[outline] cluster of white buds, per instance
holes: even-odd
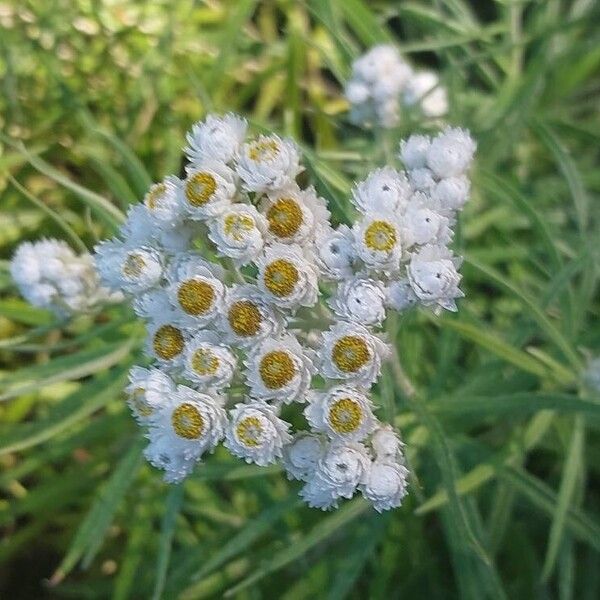
[[[282,462],[289,476],[306,482],[300,493],[310,506],[329,509],[358,491],[379,511],[399,506],[408,486],[401,441],[390,425],[379,422],[369,391],[391,349],[376,330],[382,326],[388,308],[403,310],[418,303],[436,308],[455,309],[454,298],[459,297],[457,263],[445,245],[451,240],[455,213],[466,202],[469,186],[465,174],[475,148],[466,131],[448,129],[433,140],[422,136],[409,137],[400,150],[407,172],[386,168],[375,171],[355,187],[352,200],[360,215],[353,225],[332,226],[326,203],[311,186],[302,190],[295,180],[301,169],[299,148],[290,140],[267,134],[246,141],[246,121],[232,114],[221,117],[211,116],[191,129],[185,151],[189,162],[184,180],[171,176],[150,188],[142,204],[132,207],[118,236],[96,246],[96,264],[104,284],[131,297],[135,312],[147,321],[147,353],[155,360],[151,368],[133,367],[127,392],[130,408],[150,439],[144,455],[152,464],[165,471],[165,480],[177,483],[190,474],[200,458],[222,441],[232,454],[258,466]],[[291,434],[291,425],[282,418],[282,406],[301,403],[310,429]],[[321,299],[321,290],[328,296],[329,309]]]
[[[53,239],[45,239],[34,243],[26,242],[19,245],[12,258],[10,265],[10,272],[22,295],[31,305],[50,310],[59,318],[65,318],[78,314],[87,313],[107,303],[121,301],[124,297],[118,292],[112,293],[106,288],[102,287],[95,269],[92,257],[89,253],[77,254],[64,242]]]
[[[377,45],[353,62],[352,75],[345,87],[345,97],[351,105],[351,119],[358,124],[375,124],[385,128],[391,128],[398,124],[402,105],[409,107],[416,106],[426,117],[435,118],[444,116],[448,111],[448,101],[446,89],[442,86],[436,73],[428,70],[415,71],[403,58],[397,49],[391,45]]]

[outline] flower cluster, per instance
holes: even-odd
[[[10,263],[10,271],[13,279],[16,283],[22,296],[32,305],[50,310],[61,319],[74,315],[89,312],[109,302],[117,302],[123,299],[119,292],[113,293],[101,286],[90,253],[76,255],[66,243],[52,239],[45,239],[34,243],[24,242],[17,249]]]
[[[117,236],[96,246],[94,259],[100,280],[114,294],[125,294],[147,326],[146,353],[153,359],[150,367],[132,367],[126,392],[130,409],[150,440],[144,454],[151,464],[163,470],[166,482],[179,482],[189,475],[203,455],[212,452],[220,442],[236,457],[261,466],[281,462],[289,477],[304,482],[300,494],[310,506],[328,510],[359,491],[379,512],[399,506],[408,489],[401,440],[391,425],[380,422],[370,391],[392,349],[381,332],[388,310],[404,311],[418,304],[435,310],[456,310],[455,299],[460,296],[459,261],[448,248],[457,214],[470,195],[467,174],[476,146],[466,131],[449,128],[433,138],[417,135],[401,142],[400,157],[406,169],[380,168],[354,187],[351,200],[357,211],[354,223],[332,226],[326,203],[312,187],[301,188],[295,179],[302,170],[299,150],[293,141],[269,134],[246,139],[247,122],[233,114],[221,117],[210,116],[193,127],[187,137],[185,178],[169,176],[149,189],[142,203],[132,206]],[[77,257],[61,243],[43,242],[41,246],[22,246],[13,262],[13,274],[29,299],[77,309],[110,294],[99,286],[88,257]],[[301,404],[308,428],[294,433],[284,417],[292,405]]]
[[[358,124],[376,124],[384,128],[395,127],[399,122],[401,105],[418,107],[426,117],[442,117],[448,112],[448,102],[446,89],[440,83],[436,73],[428,70],[416,71],[404,60],[396,48],[391,45],[377,45],[353,62],[352,75],[345,87],[345,95],[352,108],[351,119]]]

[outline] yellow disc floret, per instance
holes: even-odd
[[[212,285],[205,281],[192,279],[184,282],[180,285],[177,291],[177,295],[178,301],[182,309],[188,314],[195,316],[203,315],[211,309],[215,300],[215,291]]]
[[[354,432],[360,426],[362,418],[362,409],[358,402],[350,398],[345,397],[338,399],[331,404],[329,411],[329,424],[336,433],[342,434],[346,434]]]
[[[290,295],[293,291],[299,280],[299,274],[297,269],[293,263],[288,260],[280,258],[273,261],[266,266],[263,277],[265,286],[272,294],[278,297],[285,297]]]
[[[377,251],[390,252],[394,248],[397,242],[397,237],[396,228],[390,223],[386,221],[378,220],[372,222],[365,231],[364,236],[364,244],[371,250]]]
[[[168,324],[160,327],[155,331],[153,342],[153,347],[154,351],[159,358],[166,360],[171,360],[180,354],[184,348],[184,338],[180,329],[172,325]]]
[[[229,325],[236,334],[243,337],[248,337],[256,335],[259,331],[262,323],[262,318],[260,310],[254,303],[248,300],[241,300],[233,303],[229,309],[228,318]]]
[[[185,188],[185,195],[188,202],[193,206],[197,207],[205,205],[211,199],[217,188],[217,184],[214,176],[207,172],[196,172],[186,181]]]
[[[270,206],[267,212],[267,218],[269,225],[269,231],[275,236],[281,238],[289,238],[293,236],[297,233],[303,222],[303,215],[302,210],[298,203],[292,198],[280,198]]]
[[[193,369],[197,374],[202,376],[213,375],[217,372],[220,363],[219,359],[215,353],[209,349],[201,348],[192,353],[191,365]]]
[[[262,358],[259,365],[259,372],[262,380],[267,388],[272,389],[279,389],[291,382],[294,377],[296,371],[294,363],[290,355],[286,351],[277,350],[266,353]]]
[[[161,198],[165,193],[167,189],[165,183],[161,182],[153,185],[149,190],[146,195],[145,200],[145,204],[148,209],[153,210],[159,207]]]
[[[263,431],[263,427],[258,417],[254,416],[249,416],[240,420],[236,427],[236,433],[237,437],[242,444],[249,447],[255,447],[260,445]]]
[[[348,373],[352,373],[357,371],[369,362],[371,355],[366,342],[362,337],[350,335],[339,338],[335,343],[332,350],[332,359],[337,368],[341,371]]]
[[[145,395],[145,389],[140,387],[136,387],[131,394],[131,401],[136,410],[139,415],[143,417],[147,417],[151,415],[155,410],[150,406],[146,400]]]
[[[248,154],[250,159],[256,162],[261,162],[265,160],[273,159],[279,152],[279,145],[274,139],[261,139],[252,143],[249,149]]]
[[[189,403],[183,403],[174,410],[171,417],[172,425],[177,435],[189,440],[201,438],[204,428],[204,420],[198,409],[193,405]]]
[[[246,214],[237,214],[233,213],[225,216],[224,221],[224,233],[229,237],[238,242],[244,239],[245,235],[246,234],[255,228],[255,223],[253,218]]]
[[[126,277],[131,278],[137,278],[141,276],[145,267],[146,267],[146,263],[143,258],[139,254],[133,253],[129,253],[125,260],[122,268],[122,272]]]

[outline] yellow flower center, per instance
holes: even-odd
[[[148,404],[145,398],[145,392],[144,388],[139,387],[134,389],[131,395],[131,399],[134,406],[139,415],[145,417],[150,416],[154,411],[152,407]]]
[[[212,308],[215,298],[215,291],[212,285],[202,280],[189,280],[182,283],[177,290],[177,295],[178,301],[182,309],[188,314],[196,316],[201,315],[207,312]]]
[[[329,410],[329,423],[332,429],[337,433],[342,434],[346,434],[354,432],[360,425],[362,417],[362,411],[358,402],[350,398],[341,398],[333,402]]]
[[[364,235],[364,241],[367,247],[371,250],[389,252],[394,248],[397,242],[397,235],[395,227],[387,221],[373,221],[367,228]]]
[[[276,259],[265,267],[264,276],[264,282],[267,289],[274,295],[278,297],[285,297],[291,294],[299,280],[299,276],[297,268],[289,261],[285,259]]]
[[[224,219],[224,233],[235,241],[240,241],[244,239],[245,234],[253,230],[255,226],[254,218],[246,214],[237,214],[228,214]]]
[[[201,206],[209,202],[212,196],[215,192],[217,188],[217,184],[214,176],[207,172],[199,172],[194,174],[186,181],[185,188],[185,195],[188,201],[191,205],[196,207]]]
[[[191,360],[191,365],[194,371],[201,376],[214,375],[217,371],[220,363],[219,359],[213,351],[201,348],[195,351]]]
[[[279,145],[274,139],[264,139],[253,142],[249,148],[248,155],[250,159],[256,162],[272,159],[279,153]]]
[[[334,345],[332,351],[332,360],[339,370],[348,373],[355,372],[368,363],[371,357],[369,349],[365,340],[359,336],[344,336],[337,340]]]
[[[263,427],[259,418],[255,416],[249,416],[240,420],[236,427],[236,434],[241,443],[250,447],[255,447],[260,445],[263,431]]]
[[[183,403],[173,411],[171,419],[173,428],[178,435],[186,439],[197,439],[201,437],[204,429],[204,420],[198,409],[193,405],[189,403]]]
[[[236,334],[243,337],[248,337],[256,335],[259,332],[262,321],[261,313],[258,307],[250,301],[246,300],[240,300],[232,304],[228,314],[228,320],[231,327]]]
[[[291,198],[280,198],[267,210],[267,217],[269,225],[269,231],[275,236],[281,238],[289,238],[296,234],[303,222],[303,215],[302,210],[296,201]]]
[[[137,278],[141,276],[145,267],[146,267],[146,263],[142,257],[138,254],[130,253],[125,260],[122,269],[124,275],[129,278]]]
[[[152,186],[147,193],[145,199],[145,203],[148,209],[153,210],[159,207],[162,196],[164,195],[167,189],[166,185],[163,183],[157,183]]]
[[[259,373],[266,387],[270,389],[278,389],[283,387],[292,381],[296,371],[294,363],[292,359],[288,353],[284,351],[271,351],[264,355],[261,360],[259,366]]]
[[[153,347],[156,354],[159,358],[166,360],[170,360],[174,358],[182,352],[184,348],[184,339],[181,330],[172,325],[163,325],[155,332],[153,342]]]

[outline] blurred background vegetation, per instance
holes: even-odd
[[[600,352],[598,223],[600,115],[600,5],[594,0],[431,0],[427,1],[287,0],[1,0],[0,5],[0,477],[0,597],[7,598],[287,598],[600,598],[600,396],[580,383],[588,358]],[[419,392],[413,399],[404,397],[387,372],[376,390],[381,414],[401,426],[413,475],[409,497],[401,509],[379,516],[358,499],[329,514],[299,506],[296,483],[288,483],[278,469],[247,466],[218,451],[181,487],[169,487],[141,460],[142,436],[126,409],[121,391],[127,369],[139,356],[143,332],[124,306],[63,325],[21,301],[8,276],[8,260],[19,241],[53,235],[89,247],[114,229],[115,210],[141,199],[150,182],[180,169],[185,130],[209,111],[239,111],[257,128],[268,127],[296,137],[305,149],[309,177],[330,203],[336,221],[346,220],[351,182],[386,162],[399,137],[417,131],[434,131],[437,125],[409,115],[387,137],[350,126],[341,90],[353,59],[377,42],[395,42],[416,65],[438,69],[451,98],[450,123],[470,128],[479,145],[471,202],[464,213],[456,246],[466,257],[460,313],[438,319],[417,311],[389,324],[389,331]]]

